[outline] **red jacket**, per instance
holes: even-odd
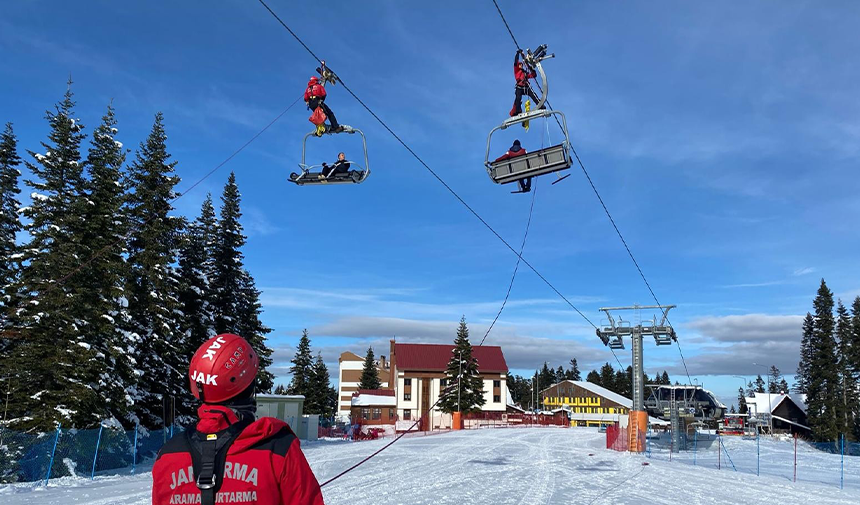
[[[305,102],[309,101],[312,97],[322,98],[326,98],[326,89],[315,79],[309,80],[309,82],[306,90],[304,94],[304,100]]]
[[[517,53],[515,57],[514,69],[514,73],[516,81],[517,86],[528,86],[528,79],[535,78],[536,76],[536,71],[528,67],[528,66],[525,62],[521,63],[519,61],[519,53]],[[523,68],[523,67],[527,68],[531,71],[527,74]]]
[[[503,155],[493,161],[497,162],[521,156],[527,154],[527,151],[523,148],[516,152],[508,151]]]
[[[299,441],[286,423],[271,417],[263,417],[244,428],[229,448],[226,459],[223,482],[216,497],[216,503],[240,503],[270,505],[324,505],[320,487],[300,448]],[[201,492],[196,485],[187,437],[183,434],[174,437],[160,450],[153,468],[152,505],[200,503]],[[220,432],[238,420],[234,412],[225,406],[203,405],[198,409],[199,420],[197,430],[205,434]]]

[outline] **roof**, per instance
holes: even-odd
[[[354,353],[349,351],[344,351],[346,352],[341,353],[339,360],[340,361],[364,361],[364,358],[361,357]]]
[[[352,406],[378,406],[395,407],[397,402],[396,396],[390,395],[360,394],[352,396],[351,403]]]
[[[455,347],[451,344],[409,344],[395,343],[395,352],[396,366],[398,370],[445,371],[450,360]],[[477,361],[479,373],[488,373],[492,372],[507,373],[508,369],[504,356],[500,347],[496,346],[479,346],[472,348],[473,356]]]
[[[566,380],[555,384],[541,391],[541,393],[562,383],[569,383],[587,390],[593,393],[616,403],[629,409],[632,408],[632,400],[601,386],[585,381],[580,381]]]
[[[783,401],[788,400],[792,402],[806,414],[806,394],[797,394],[759,393],[755,392],[752,397],[745,398],[748,409],[756,413],[763,414],[768,414],[777,409]]]
[[[304,400],[306,396],[302,395],[290,395],[268,394],[255,394],[256,399],[273,399],[290,400],[294,400],[299,399]]]

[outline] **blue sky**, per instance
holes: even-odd
[[[822,276],[845,302],[860,294],[857,163],[860,152],[858,4],[850,3],[775,2],[697,4],[686,2],[545,2],[538,6],[500,1],[522,46],[546,43],[557,58],[546,63],[553,106],[566,113],[572,141],[661,301],[679,305],[672,314],[691,375],[729,401],[741,382],[732,376],[764,372],[751,363],[775,364],[788,373],[796,367],[801,322]],[[296,187],[285,181],[299,160],[309,112],[299,105],[223,169],[180,200],[176,211],[194,216],[207,191],[218,194],[230,170],[235,170],[243,197],[247,264],[260,285],[278,373],[284,372],[303,327],[335,372],[341,350],[363,351],[370,345],[387,355],[388,340],[443,342],[452,341],[457,321],[464,314],[479,339],[498,309],[516,259],[338,85],[327,100],[341,122],[361,128],[367,134],[373,175],[362,186]],[[71,73],[81,120],[92,129],[111,98],[118,112],[120,140],[132,148],[146,136],[155,111],[163,111],[182,189],[193,183],[300,96],[317,63],[254,1],[191,3],[155,1],[145,3],[29,1],[6,5],[0,25],[0,122],[13,121],[22,148],[35,149],[48,132],[42,113],[60,98]],[[482,166],[487,133],[505,118],[512,102],[514,47],[491,2],[359,2],[297,3],[272,0],[271,7],[407,142],[510,243],[520,244],[531,198],[491,183]],[[564,182],[550,187],[550,176],[536,181],[538,192],[525,257],[596,323],[601,305],[648,304],[652,300],[579,169]],[[506,310],[486,342],[502,346],[510,367],[522,373],[547,361],[555,367],[576,356],[585,370],[613,360],[588,325],[527,269],[521,269]],[[354,137],[313,140],[307,156],[331,161],[341,149],[351,158],[361,146]],[[646,349],[646,370],[683,374],[677,347]],[[530,150],[541,145],[541,123],[528,132],[502,133],[493,148],[501,154],[516,134]],[[550,125],[550,140],[559,141],[559,128]]]

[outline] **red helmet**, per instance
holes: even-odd
[[[189,368],[190,388],[193,396],[206,403],[221,403],[234,397],[250,386],[256,377],[259,366],[259,359],[257,354],[246,340],[236,334],[220,334],[203,343],[192,357]]]
[[[314,76],[311,76],[309,79],[309,84],[317,83],[318,81],[318,77]]]

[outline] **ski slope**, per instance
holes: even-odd
[[[806,455],[828,472],[821,482],[797,482],[780,475],[761,475],[697,466],[682,462],[604,450],[605,436],[594,429],[514,428],[445,433],[433,436],[404,438],[369,462],[324,488],[325,502],[330,505],[367,503],[424,505],[439,504],[537,504],[560,503],[595,504],[729,504],[770,503],[815,505],[860,503],[860,460],[846,471],[846,488],[841,490],[833,483],[832,469],[839,469],[839,456],[824,454]],[[0,503],[6,505],[149,504],[151,474],[143,473],[132,476],[97,477],[95,481],[68,478],[55,480],[46,488],[24,483],[0,487]],[[302,446],[320,483],[370,454],[388,441],[381,440],[357,443],[324,440]],[[755,453],[755,444],[740,445],[735,442],[730,450],[738,460]],[[768,445],[768,454],[782,450],[786,459],[793,456],[791,443]]]

